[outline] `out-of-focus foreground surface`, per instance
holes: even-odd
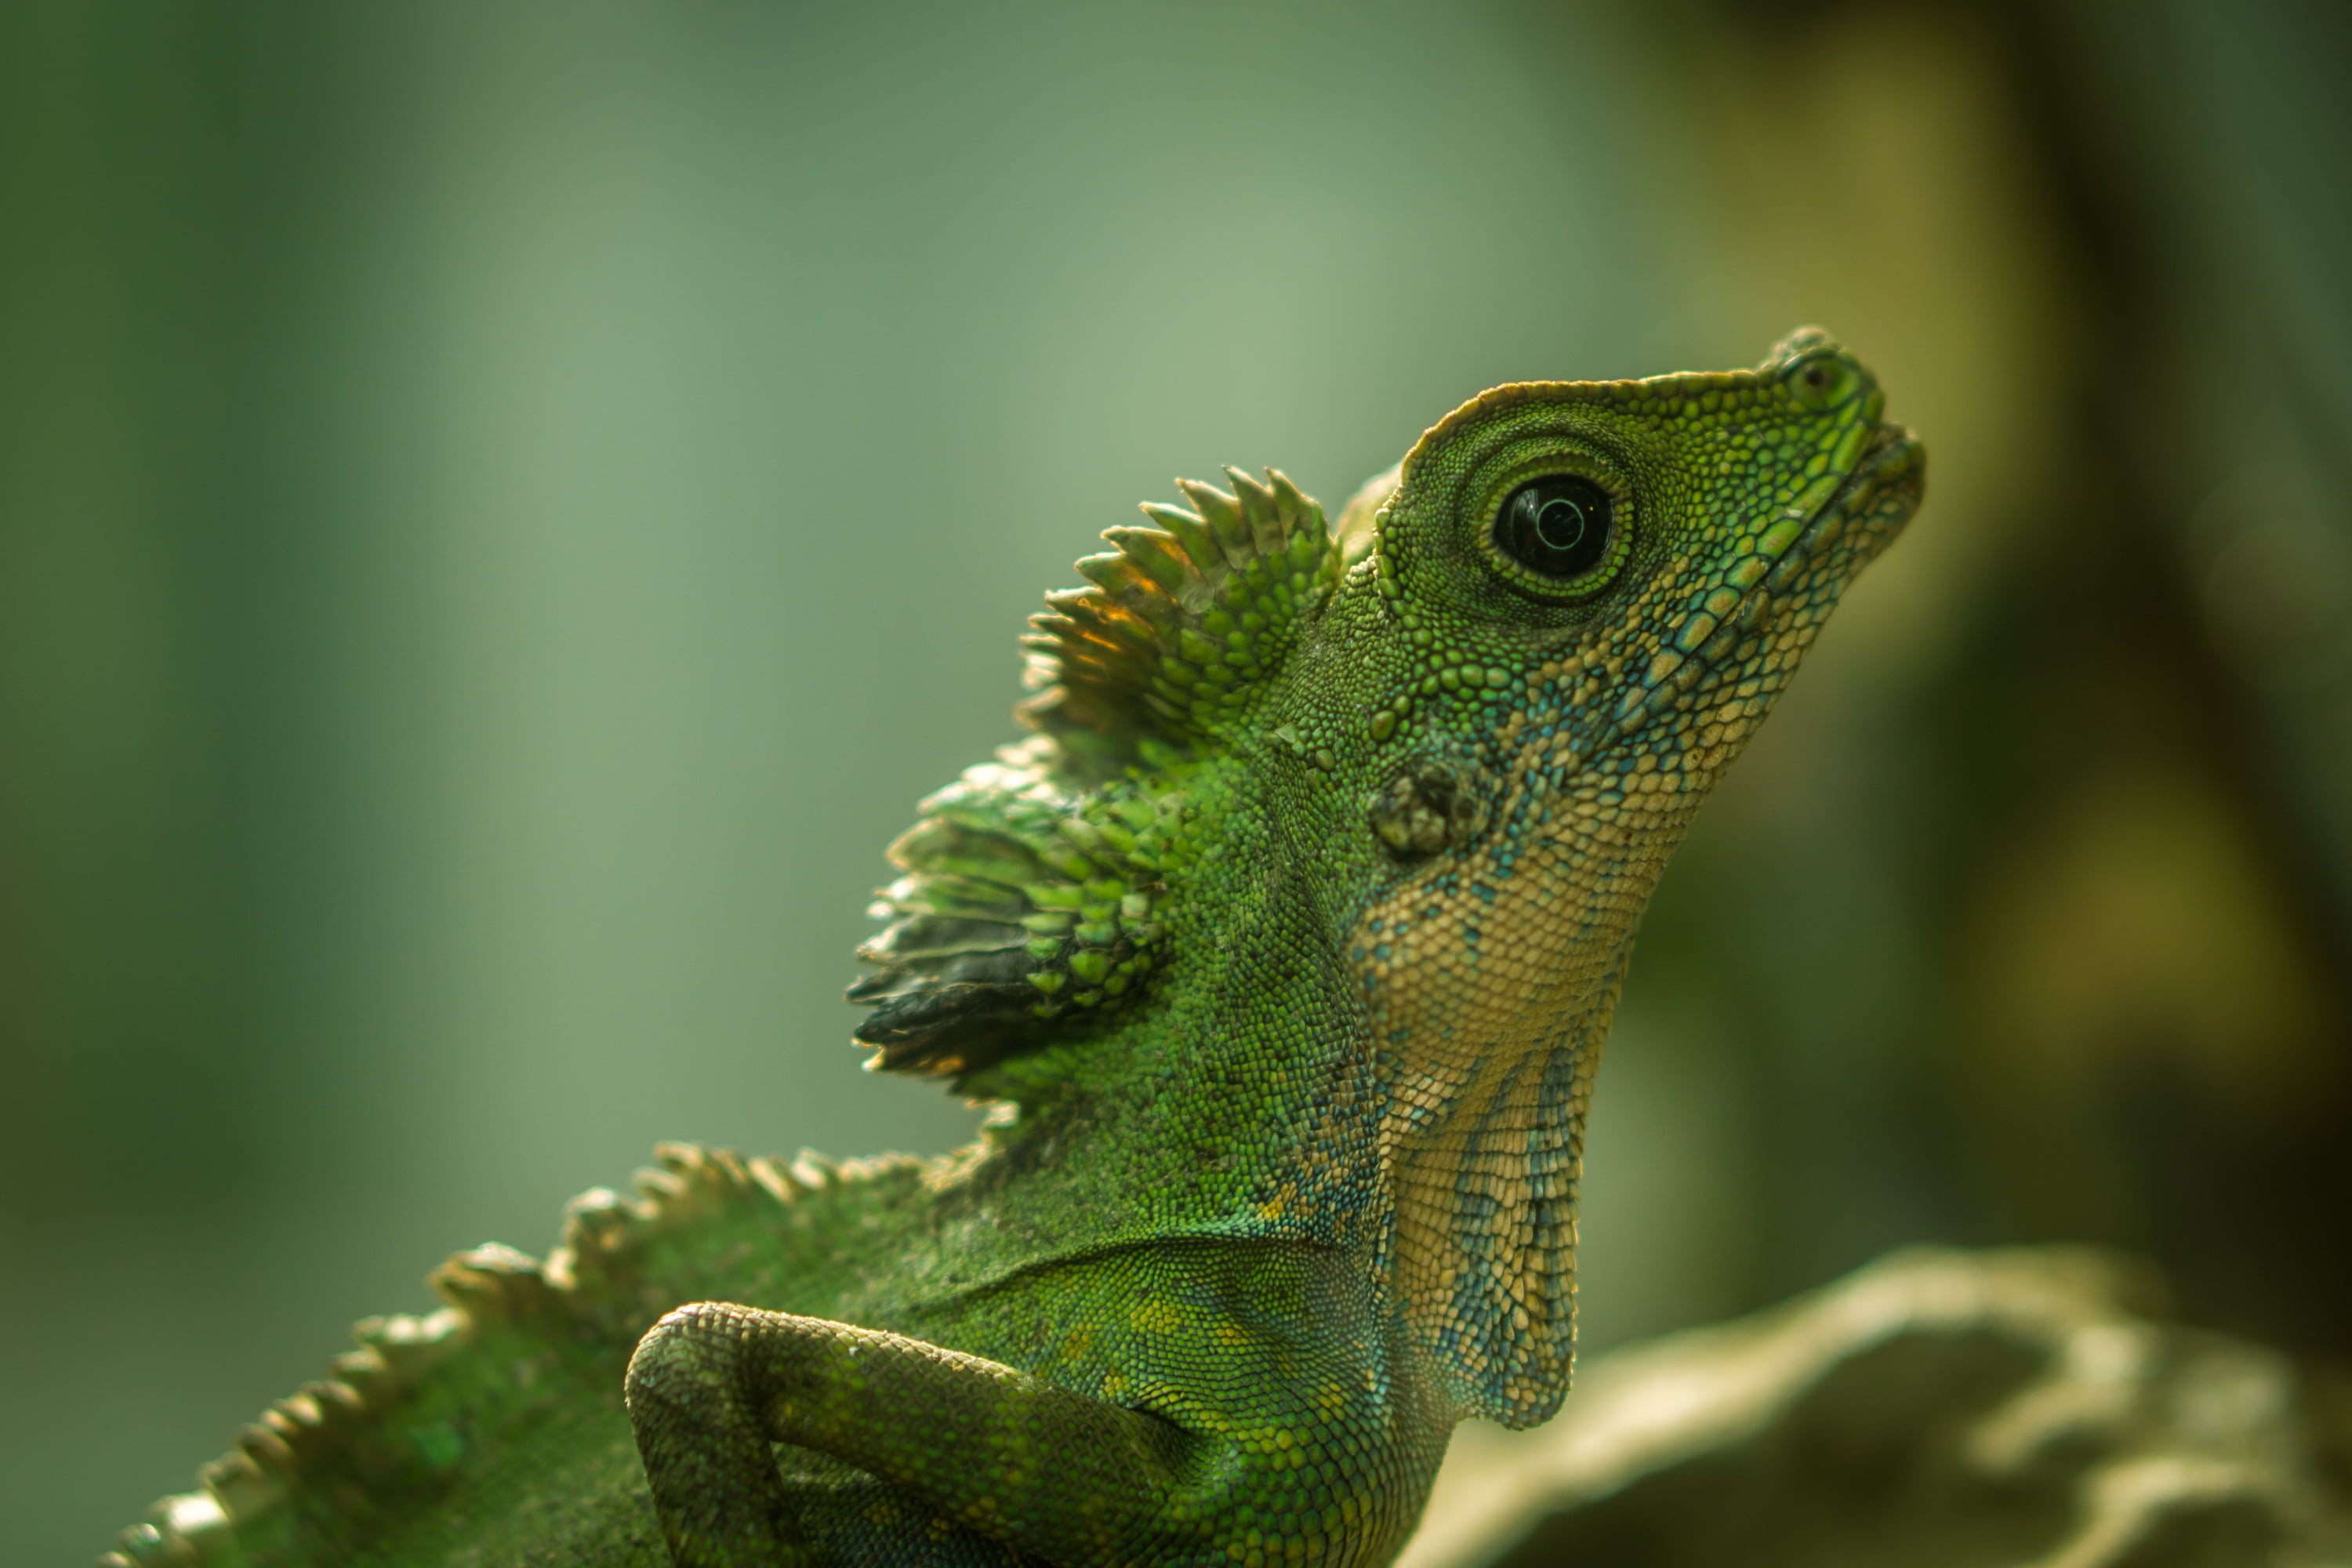
[[[2248,1568],[2352,1562],[2352,1500],[2343,1466],[2352,1455],[2352,1403],[2276,1352],[2159,1321],[2162,1289],[2118,1259],[2055,1247],[1974,1253],[1923,1248],[1897,1253],[1832,1287],[1754,1318],[1622,1350],[1591,1367],[1577,1401],[1550,1426],[1526,1434],[1468,1433],[1459,1440],[1401,1568],[1693,1568],[1732,1562],[1765,1568]]]
[[[1907,1242],[2105,1241],[2155,1258],[2190,1321],[2319,1358],[2352,1354],[2352,21],[2324,5],[2020,3],[877,7],[218,4],[176,10],[20,0],[0,10],[0,1501],[16,1561],[79,1561],[335,1352],[355,1316],[422,1307],[430,1264],[486,1237],[542,1248],[570,1192],[624,1175],[658,1137],[767,1150],[949,1146],[971,1119],[928,1089],[857,1077],[838,996],[884,845],[917,797],[1009,735],[1019,622],[1094,537],[1177,474],[1274,462],[1334,505],[1453,402],[1495,382],[1744,363],[1801,321],[1829,324],[1871,364],[1936,455],[1927,510],[1859,589],[1690,840],[1651,915],[1596,1105],[1586,1191],[1586,1340],[1594,1349],[1756,1308]]]

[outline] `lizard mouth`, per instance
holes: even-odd
[[[1819,577],[1825,562],[1833,564],[1826,581],[1817,581],[1795,613],[1816,622],[1825,615],[1845,585],[1902,529],[1916,508],[1924,484],[1924,449],[1907,427],[1882,422],[1875,428],[1846,479],[1805,517],[1793,536],[1764,566],[1759,557],[1748,558],[1762,569],[1720,620],[1709,616],[1703,640],[1692,646],[1688,616],[1669,632],[1664,647],[1626,692],[1615,714],[1620,737],[1639,729],[1651,715],[1673,706],[1810,577]]]
[[[1924,465],[1922,446],[1906,427],[1888,423],[1879,423],[1845,479],[1816,509],[1763,579],[1750,586],[1727,623],[1752,625],[1760,608],[1785,594],[1842,544],[1852,563],[1838,580],[1841,588],[1901,529],[1916,508]]]
[[[1906,426],[1882,421],[1856,463],[1854,470],[1832,501],[1832,508],[1850,515],[1867,510],[1871,503],[1891,488],[1919,476],[1923,470],[1921,444]],[[1909,517],[1910,506],[1906,506],[1899,518],[1894,519],[1886,531],[1889,536]]]
[[[1916,508],[1924,478],[1924,449],[1906,426],[1881,422],[1845,481],[1818,510],[1768,578],[1750,591],[1749,598],[1781,594],[1826,552],[1843,543],[1852,563],[1839,580],[1842,587],[1901,530]]]

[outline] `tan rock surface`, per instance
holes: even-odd
[[[2146,1270],[2109,1254],[2052,1247],[1975,1253],[1919,1248],[1893,1255],[1833,1285],[1754,1317],[1626,1349],[1592,1363],[1559,1421],[1528,1434],[1464,1428],[1402,1568],[1680,1568],[1703,1564],[2079,1568],[2236,1568],[2242,1564],[2352,1564],[2352,1491],[2346,1474],[2352,1402],[2272,1350],[2162,1321],[2162,1288]]]

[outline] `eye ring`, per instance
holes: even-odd
[[[1493,526],[1494,543],[1506,556],[1543,578],[1567,584],[1585,575],[1606,558],[1614,527],[1615,500],[1585,475],[1564,472],[1528,479],[1511,489],[1496,510]]]
[[[1790,396],[1801,407],[1822,412],[1843,405],[1858,389],[1862,379],[1857,368],[1841,355],[1815,354],[1790,365],[1784,383]]]
[[[1632,502],[1622,485],[1584,462],[1556,457],[1549,461],[1520,465],[1491,484],[1478,542],[1489,564],[1514,589],[1531,597],[1557,601],[1585,598],[1614,579],[1628,552],[1633,521]]]

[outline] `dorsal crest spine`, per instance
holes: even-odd
[[[857,955],[878,971],[852,987],[848,998],[875,1007],[855,1038],[879,1050],[874,1066],[969,1079],[1059,1020],[1103,1016],[1135,1000],[1166,954],[1166,906],[1189,855],[1182,826],[1193,813],[1184,787],[1198,765],[1189,752],[1147,737],[1139,742],[1145,767],[1083,792],[1067,788],[1055,740],[1040,735],[1001,752],[920,804],[920,821],[891,847],[890,858],[908,873],[881,892],[870,913],[891,923]]]
[[[1232,494],[1196,481],[1177,481],[1192,508],[1144,502],[1141,510],[1158,527],[1106,530],[1112,549],[1076,563],[1093,586],[1047,595],[1048,612],[1032,617],[1027,682],[1040,692],[1020,710],[1026,721],[1056,736],[1085,730],[1129,746],[1141,734],[1190,742],[1212,738],[1248,706],[1265,675],[1281,664],[1304,620],[1318,608],[1339,579],[1339,556],[1319,505],[1277,470],[1268,469],[1264,484],[1229,468]]]
[[[1113,528],[1103,534],[1115,548],[1076,563],[1092,586],[1047,595],[1049,612],[1033,617],[1027,682],[1040,692],[1020,712],[1045,734],[1005,751],[921,804],[919,823],[890,847],[891,858],[908,873],[881,892],[870,912],[890,924],[857,955],[877,970],[848,993],[875,1010],[855,1033],[882,1068],[949,1076],[970,1087],[997,1087],[979,1075],[1057,1022],[1101,1018],[1134,1002],[1166,957],[1166,907],[1181,892],[1188,802],[1183,786],[1202,753],[1244,712],[1339,580],[1339,552],[1318,504],[1276,469],[1262,483],[1231,468],[1232,494],[1196,481],[1178,481],[1192,508],[1144,503],[1157,528]]]

